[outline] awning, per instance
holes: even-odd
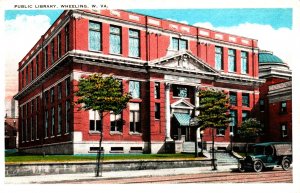
[[[176,119],[178,122],[180,126],[189,126],[190,118],[191,120],[190,114],[184,113],[175,113],[173,114]]]

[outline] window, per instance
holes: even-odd
[[[224,136],[225,134],[225,128],[221,127],[222,128],[217,128],[216,133],[217,136]]]
[[[97,111],[89,110],[89,115],[90,127],[90,131],[97,131],[101,132],[102,128],[100,127],[102,126],[100,117],[98,112]]]
[[[53,106],[51,109],[51,136],[55,135],[54,134],[55,120],[55,111]]]
[[[172,85],[173,89],[173,96],[177,97],[188,98],[188,91],[189,91],[188,87],[180,85]]]
[[[54,101],[54,88],[53,86],[50,90],[50,101],[53,105]]]
[[[231,49],[229,49],[228,52],[228,63],[229,67],[228,71],[231,72],[236,72],[236,55],[235,50]]]
[[[68,77],[65,82],[66,82],[66,96],[69,96],[70,94],[71,85],[70,84],[70,77]]]
[[[215,65],[217,70],[223,70],[223,51],[221,47],[215,47]]]
[[[139,133],[141,132],[141,128],[140,115],[140,104],[138,103],[129,103],[130,113],[130,132]]]
[[[244,121],[249,118],[249,111],[242,111],[242,121]]]
[[[110,114],[110,124],[111,126],[110,131],[117,132],[122,132],[122,128],[123,124],[122,115],[120,114],[114,114],[112,111]]]
[[[260,107],[260,111],[263,112],[265,108],[265,103],[264,99],[260,99],[259,102]]]
[[[155,119],[160,119],[160,103],[155,103]]]
[[[66,103],[66,116],[65,114],[66,118],[65,121],[66,119],[66,133],[69,133],[70,129],[71,114],[71,105],[69,100],[67,100]]]
[[[31,103],[31,114],[33,114],[34,110],[34,100],[33,100],[29,103]]]
[[[57,127],[58,131],[57,129],[57,134],[60,135],[62,130],[62,108],[60,103],[58,106],[58,123],[57,121],[58,125]]]
[[[187,44],[187,40],[176,38],[172,38],[172,47],[173,49],[178,51],[181,50],[185,50],[189,47],[186,46],[188,46]]]
[[[129,81],[129,91],[133,99],[134,98],[140,98],[140,82],[136,81]]]
[[[58,96],[57,94],[59,101],[62,97],[62,85],[63,84],[59,83],[57,88]]]
[[[44,92],[44,105],[47,106],[48,104],[48,90]]]
[[[39,74],[39,55],[37,55],[36,58],[36,78]]]
[[[69,27],[67,24],[65,27],[65,52],[68,52],[69,50]]]
[[[46,70],[48,67],[48,46],[44,48],[44,69]]]
[[[283,138],[287,137],[288,133],[287,132],[287,124],[285,123],[286,124],[281,124],[281,134],[282,138]]]
[[[287,111],[287,105],[286,101],[282,101],[281,104],[280,112],[282,113],[286,113]]]
[[[110,53],[113,54],[121,54],[121,28],[119,27],[114,26],[110,26]]]
[[[53,63],[55,59],[54,57],[55,57],[54,53],[55,55],[54,41],[53,39],[50,45],[51,45],[51,63]]]
[[[36,113],[35,118],[35,131],[36,137],[35,135],[37,141],[38,138],[39,140],[38,133],[38,116]]]
[[[230,94],[229,99],[230,97],[230,104],[234,106],[238,105],[237,104],[237,93],[233,92],[230,92],[229,96]]]
[[[61,56],[61,36],[60,32],[57,36],[57,57],[60,58]]]
[[[44,113],[44,130],[45,128],[44,133],[44,137],[47,138],[48,136],[48,112],[47,109]]]
[[[160,97],[160,83],[159,82],[155,82],[155,84],[154,95],[155,99],[159,99]]]
[[[234,132],[234,129],[237,125],[237,111],[235,110],[230,110],[230,123],[229,124],[230,128],[230,132]]]
[[[39,106],[39,97],[36,97],[36,103],[35,103],[36,105],[35,109],[36,107],[36,112],[38,113],[39,108],[38,110]]]
[[[32,141],[34,139],[33,136],[33,117],[30,117],[30,140]]]
[[[249,103],[249,94],[247,93],[243,93],[242,96],[242,106],[250,107],[248,106],[250,106]]]
[[[248,72],[248,53],[243,51],[241,53],[241,73],[243,74],[247,74]]]
[[[129,32],[129,56],[134,57],[139,57],[140,55],[140,38],[139,31],[130,29]]]
[[[21,85],[23,88],[25,86],[24,81],[24,69],[22,72]]]
[[[33,73],[34,65],[33,67],[34,64],[32,60],[31,64],[30,77],[31,82],[34,78],[33,75]]]
[[[101,49],[101,27],[100,23],[98,23],[90,21],[89,24],[89,50],[96,51],[100,51]]]
[[[29,82],[28,69],[28,65],[26,68],[26,86]]]

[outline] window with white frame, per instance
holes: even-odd
[[[122,132],[122,128],[123,124],[122,115],[120,114],[116,114],[112,112],[110,112],[110,131],[115,132]]]
[[[249,93],[243,93],[242,96],[242,105],[248,107],[250,106],[249,95]]]
[[[102,130],[101,126],[102,127],[101,119],[99,114],[98,111],[89,110],[89,116],[90,128],[89,130],[93,132],[94,131],[101,132]]]
[[[229,94],[230,104],[233,106],[237,106],[237,93],[235,92],[230,92]]]
[[[216,45],[215,50],[215,66],[217,70],[223,70],[223,48],[221,47],[217,47]]]
[[[188,46],[187,40],[182,39],[178,38],[174,38],[176,37],[172,38],[172,49],[178,51],[183,50],[187,50]]]
[[[283,124],[281,124],[281,134],[282,138],[284,138],[288,136],[287,128],[287,124],[285,123]]]
[[[236,54],[235,50],[231,49],[229,49],[228,52],[228,71],[231,72],[236,72]]]
[[[155,82],[154,98],[157,99],[161,98],[160,97],[160,83],[159,82]]]
[[[96,51],[100,51],[101,49],[101,24],[99,23],[90,21],[89,24],[89,50]]]
[[[131,94],[132,98],[140,98],[140,82],[138,81],[129,81],[129,93]]]
[[[114,26],[110,26],[110,53],[113,54],[121,54],[121,27]]]
[[[242,51],[241,54],[241,73],[243,74],[247,74],[248,72],[248,53],[244,51]]]
[[[129,29],[129,56],[132,57],[140,57],[140,34],[138,30]]]
[[[136,133],[140,133],[141,132],[141,128],[140,111],[140,103],[129,103],[130,113],[130,132]]]

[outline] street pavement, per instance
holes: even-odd
[[[216,170],[212,171],[212,167],[202,167],[180,168],[165,169],[147,170],[142,170],[120,171],[114,171],[108,172],[106,171],[102,173],[102,177],[95,177],[95,173],[87,173],[65,174],[45,175],[31,176],[5,177],[4,182],[6,184],[20,184],[43,183],[53,183],[63,181],[70,181],[89,180],[104,179],[125,178],[140,177],[163,176],[177,175],[188,174],[211,173],[224,172],[228,172],[233,170],[237,170],[237,165],[227,165],[225,166],[218,166]]]

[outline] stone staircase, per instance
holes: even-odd
[[[215,153],[215,157],[217,160],[217,164],[220,165],[237,165],[238,163],[238,159],[228,153],[229,152],[223,151],[217,151],[216,149]],[[195,153],[195,143],[193,142],[184,142],[183,145],[183,153]],[[203,154],[208,158],[211,159],[212,157],[211,151],[203,150]],[[202,151],[201,150],[201,148],[198,148],[198,152]]]

